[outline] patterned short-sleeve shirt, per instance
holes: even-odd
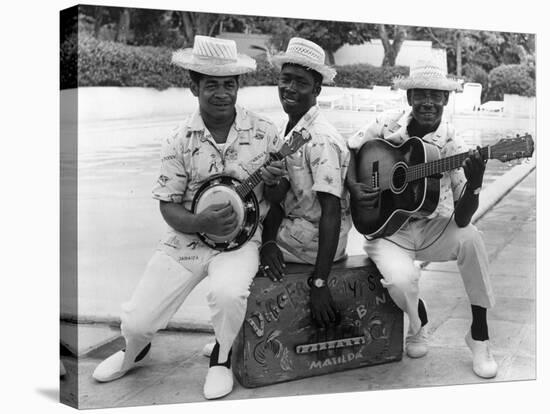
[[[377,119],[372,123],[357,131],[347,142],[350,149],[359,149],[367,140],[378,138],[387,139],[395,144],[399,144],[409,139],[407,128],[412,119],[411,111],[403,113],[393,113]],[[440,196],[438,206],[429,218],[433,218],[438,215],[447,217],[451,215],[454,210],[454,201],[458,200],[466,183],[466,179],[462,167],[444,173],[440,181]],[[468,151],[468,148],[461,137],[455,133],[454,127],[449,122],[442,120],[437,130],[420,138],[424,141],[436,145],[440,152],[441,158],[443,158]]]
[[[345,186],[345,182],[350,154],[343,138],[333,126],[322,115],[318,106],[313,106],[284,138],[289,139],[293,131],[307,130],[311,136],[311,140],[302,147],[295,153],[286,158],[286,163],[290,187],[284,202],[285,216],[279,236],[284,246],[306,261],[314,262],[317,254],[319,222],[321,217],[321,207],[316,192],[325,192],[340,198],[342,222],[340,232],[340,238],[345,239],[351,227],[351,218],[349,206],[349,194]],[[338,251],[335,259],[340,258],[345,252]],[[286,123],[282,128],[282,137],[286,128]],[[345,249],[345,240],[342,247]]]
[[[223,173],[242,180],[246,178],[260,167],[269,158],[269,153],[278,151],[282,143],[276,127],[272,122],[236,105],[236,116],[225,144],[217,144],[205,125],[198,110],[179,126],[175,130],[171,135],[162,142],[160,173],[152,191],[154,199],[181,204],[190,211],[194,196],[203,183],[213,175]],[[263,198],[263,185],[259,184],[254,190],[260,204],[260,215],[262,219],[267,214],[268,204]],[[170,229],[171,233],[176,233],[186,241],[196,240],[196,235],[183,234]],[[259,239],[261,226],[254,237]]]

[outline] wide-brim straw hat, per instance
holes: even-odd
[[[447,76],[446,66],[439,59],[420,59],[410,66],[410,73],[408,77],[401,77],[395,78],[393,82],[395,87],[406,90],[411,89],[431,89],[447,91],[455,91],[460,89],[460,83],[455,79]]]
[[[207,36],[197,35],[194,39],[194,43],[193,48],[180,49],[174,52],[172,56],[172,63],[185,69],[211,76],[228,76],[239,75],[254,71],[256,68],[256,61],[252,58],[246,55],[237,53],[236,41],[228,39],[221,39]]]
[[[290,39],[286,52],[280,53],[271,58],[272,63],[279,69],[286,63],[297,64],[317,72],[322,75],[323,83],[332,83],[336,74],[336,70],[325,64],[325,53],[323,49],[315,43],[305,39],[297,37]]]

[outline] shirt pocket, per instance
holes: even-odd
[[[214,148],[210,148],[207,144],[193,149],[190,157],[191,159],[191,163],[190,174],[191,178],[194,182],[201,183],[213,175],[224,173],[224,167],[222,159],[219,153]]]
[[[310,246],[318,243],[318,231],[313,224],[303,219],[297,218],[293,220],[285,220],[281,229],[281,238],[287,241],[290,245],[295,245]]]

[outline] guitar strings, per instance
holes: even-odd
[[[416,252],[424,250],[430,247],[439,240],[447,228],[454,216],[456,211],[456,206],[444,227],[434,240],[427,245],[417,249],[412,249],[402,245],[399,243],[386,237],[380,237],[408,251]],[[501,147],[500,150],[505,153],[507,153],[509,149],[516,147],[516,143],[509,141],[511,142],[501,143]],[[456,205],[459,204],[465,192],[466,185],[464,185]],[[448,158],[451,158],[463,155],[468,153],[462,153]],[[367,241],[370,241],[366,235],[363,235]],[[488,147],[484,147],[480,150],[488,149]],[[403,174],[407,175],[407,171]],[[443,161],[442,159],[437,161]],[[400,176],[403,176],[401,172]],[[487,161],[485,159],[485,164]]]
[[[405,176],[409,182],[417,179],[435,174],[438,172],[430,173],[432,168],[438,169],[438,168],[442,167],[446,169],[453,169],[460,168],[461,164],[453,168],[449,168],[455,163],[462,161],[468,157],[469,152],[463,152],[465,153],[458,154],[442,159],[432,161],[427,163],[417,164],[409,167],[404,171],[399,171],[394,174],[394,178],[401,179]],[[523,151],[514,151],[514,149],[518,150],[517,146],[517,142],[509,141],[498,143],[498,150],[504,153],[511,154],[513,157],[515,152],[525,152]],[[481,148],[482,155],[487,156],[488,154],[489,146]],[[491,152],[495,152],[496,144],[491,147]]]

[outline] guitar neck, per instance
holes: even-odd
[[[417,164],[410,167],[407,171],[407,177],[406,181],[409,182],[455,169],[460,168],[465,159],[469,157],[469,152],[465,152],[459,154],[425,163]],[[481,147],[481,154],[484,160],[491,158],[491,153],[490,146]]]

